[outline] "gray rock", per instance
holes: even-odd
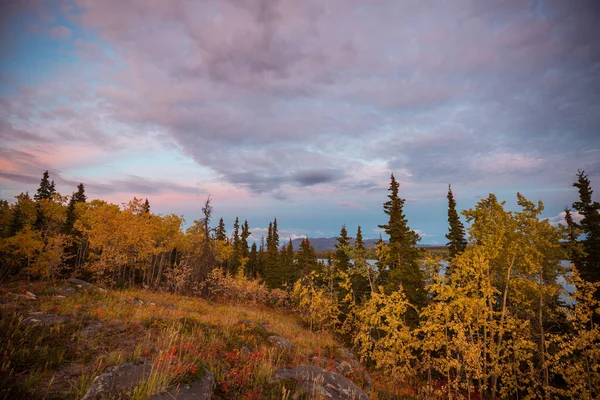
[[[27,317],[22,320],[21,323],[24,326],[48,326],[59,323],[63,323],[71,319],[65,316],[54,315],[50,315],[42,312],[34,312]]]
[[[275,371],[275,380],[291,379],[295,380],[305,391],[311,399],[324,398],[331,400],[369,400],[369,397],[356,385],[344,376],[337,373],[331,372],[315,366],[299,366],[295,368],[282,368]]]
[[[134,298],[133,303],[135,305],[143,305],[144,303],[144,301],[138,298]]]
[[[103,329],[103,324],[97,322],[95,323],[90,323],[85,326],[80,332],[82,335],[86,336],[90,336]]]
[[[107,290],[103,288],[94,285],[82,280],[74,278],[72,278],[67,280],[67,282],[79,288],[92,291],[96,291],[105,294],[107,293]]]
[[[109,397],[119,395],[119,393],[133,389],[149,376],[151,369],[151,365],[146,363],[138,364],[130,363],[121,365],[108,367],[104,372],[95,378],[82,400],[86,400]]]
[[[7,297],[14,300],[22,299],[23,300],[37,300],[37,298],[35,295],[31,296],[26,294],[9,293],[8,292]],[[29,293],[31,292],[26,292]]]
[[[267,340],[275,346],[279,347],[279,348],[287,351],[291,351],[292,347],[292,343],[287,339],[281,336],[272,335],[274,336],[268,336]]]
[[[194,382],[188,385],[185,385],[178,388],[174,388],[151,397],[150,400],[209,400],[212,398],[215,387],[215,377],[210,371],[206,370],[205,376],[200,380]]]

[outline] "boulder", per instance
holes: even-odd
[[[80,332],[82,335],[87,336],[91,336],[101,331],[104,327],[102,323],[94,322],[87,324]]]
[[[209,400],[212,398],[215,387],[215,377],[211,372],[205,369],[205,374],[203,378],[188,385],[183,385],[177,388],[174,388],[151,397],[150,400]]]
[[[369,397],[356,385],[352,381],[340,374],[322,369],[322,368],[314,366],[305,365],[294,368],[281,368],[275,371],[275,380],[293,379],[301,386],[311,399],[324,398],[331,400],[369,400]]]
[[[47,314],[43,312],[32,312],[29,316],[25,318],[21,321],[21,325],[26,326],[49,326],[54,324],[61,323],[68,321],[70,318],[65,316],[53,315]]]
[[[96,291],[105,294],[107,293],[107,290],[103,288],[94,285],[80,279],[72,278],[67,280],[67,282],[78,288],[92,291]]]
[[[18,300],[16,299],[31,300],[37,300],[37,296],[30,292],[26,292],[25,294],[9,293],[6,296],[11,299]]]
[[[275,346],[279,348],[287,351],[291,351],[292,347],[292,343],[287,339],[281,336],[273,335],[267,338],[268,341]]]
[[[124,392],[132,389],[139,385],[145,379],[147,379],[151,371],[151,365],[147,363],[130,363],[109,367],[101,374],[95,378],[82,400],[88,400],[100,398],[115,397]]]

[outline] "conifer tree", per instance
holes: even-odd
[[[365,251],[365,245],[364,245],[361,227],[360,224],[357,229],[357,232],[355,241],[354,246],[355,250],[360,251]]]
[[[34,197],[35,200],[38,201],[42,199],[52,199],[52,196],[56,193],[54,180],[50,181],[49,176],[49,172],[46,170],[43,174],[43,176],[40,182],[40,185]]]
[[[422,255],[422,251],[416,247],[420,239],[419,235],[409,228],[403,209],[405,199],[399,198],[399,184],[392,173],[390,183],[388,199],[384,204],[384,211],[389,217],[388,223],[380,226],[389,237],[389,249],[386,255],[386,259],[389,272],[388,282],[385,286],[387,290],[395,290],[401,284],[411,304],[418,306],[424,305],[426,300],[423,275],[420,269],[419,259]]]
[[[336,264],[336,270],[341,271],[348,271],[350,267],[350,259],[348,253],[350,242],[350,238],[348,237],[347,230],[345,224],[341,228],[339,237],[337,239],[338,244],[335,244],[336,250],[335,256]]]
[[[318,265],[318,260],[314,248],[311,244],[308,237],[305,237],[301,242],[296,257],[297,266],[301,276],[307,276],[312,271],[317,269]]]
[[[146,198],[142,209],[144,214],[149,214],[150,212],[150,204],[148,199]]]
[[[248,262],[247,275],[252,278],[257,278],[258,276],[258,262],[259,260],[258,255],[258,251],[256,243],[252,243],[252,244],[248,257]]]
[[[83,203],[87,201],[87,197],[85,193],[85,188],[83,183],[80,183],[77,187],[78,191],[74,194],[75,202],[79,203]]]
[[[456,210],[456,202],[454,199],[453,193],[450,184],[448,187],[448,215],[449,231],[446,237],[449,241],[446,245],[449,250],[449,258],[452,259],[458,254],[464,251],[467,245],[467,242],[465,238],[465,230],[463,225]]]
[[[221,241],[226,242],[227,240],[226,230],[223,218],[220,218],[218,225],[215,231],[215,239]]]
[[[240,237],[240,228],[239,219],[240,218],[236,217],[233,228],[233,257],[232,268],[233,272],[237,271],[241,264],[242,254],[241,242]]]
[[[248,239],[250,235],[249,227],[248,222],[249,221],[245,220],[242,226],[241,235],[240,239],[241,243],[242,257],[245,257],[244,258],[249,256],[249,248]]]
[[[580,265],[576,265],[582,278],[587,281],[592,283],[600,281],[600,203],[592,199],[593,192],[590,181],[583,170],[579,170],[577,174],[577,181],[572,185],[579,190],[579,201],[573,203],[573,208],[583,217],[578,225],[585,237],[582,241],[584,255],[576,260]],[[600,293],[596,293],[597,298],[600,298]]]
[[[68,205],[66,215],[65,223],[63,228],[63,232],[66,234],[72,234],[73,232],[73,227],[76,219],[75,210],[75,203],[76,205],[75,196],[75,192],[73,192]]]
[[[265,262],[265,267],[264,274],[267,285],[273,288],[282,287],[284,281],[281,267],[279,263],[279,236],[278,232],[277,219],[275,218],[273,222],[269,224],[266,247]]]
[[[353,264],[352,273],[352,285],[355,296],[355,302],[366,296],[370,295],[370,292],[374,292],[376,272],[371,264],[367,261],[366,250],[363,239],[361,227],[360,224],[357,229],[356,237],[354,247],[351,252]]]

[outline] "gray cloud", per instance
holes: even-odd
[[[331,183],[348,190],[381,192],[373,177],[354,183],[351,169],[378,161],[394,171],[403,170],[412,182],[469,184],[497,179],[514,182],[565,180],[580,166],[597,174],[600,120],[600,29],[597,1],[494,1],[458,0],[454,2],[386,1],[368,3],[352,0],[315,1],[267,0],[186,2],[102,1],[77,0],[71,19],[85,30],[96,33],[115,53],[109,57],[95,41],[77,41],[76,54],[99,65],[95,90],[83,85],[68,89],[99,108],[89,113],[55,109],[47,118],[67,122],[55,128],[55,136],[70,138],[92,130],[87,139],[109,144],[102,132],[106,121],[127,127],[127,134],[143,136],[148,129],[159,129],[197,162],[232,184],[285,199],[285,185],[300,187]],[[33,93],[25,93],[10,113],[23,121],[30,119],[27,103],[37,101]],[[142,184],[140,190],[152,190]]]

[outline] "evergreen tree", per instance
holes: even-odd
[[[49,176],[49,172],[46,170],[43,174],[43,176],[40,182],[40,185],[34,197],[35,200],[38,201],[42,199],[52,199],[53,195],[56,193],[54,180],[50,181]]]
[[[240,241],[241,239],[241,245],[242,257],[244,257],[245,258],[249,256],[249,248],[248,239],[250,235],[249,227],[248,222],[249,221],[245,220],[243,226],[242,224],[241,236]]]
[[[85,190],[84,185],[85,184],[81,183],[77,186],[78,191],[74,194],[75,202],[79,203],[83,203],[87,201],[87,197],[85,194]]]
[[[363,240],[361,226],[358,226],[353,250],[351,251],[353,264],[352,273],[352,282],[353,292],[355,296],[355,302],[357,302],[374,291],[375,283],[375,278],[376,272],[367,259],[366,250]]]
[[[389,217],[388,223],[380,226],[389,237],[389,249],[386,256],[386,260],[389,271],[388,282],[385,286],[387,290],[395,290],[401,284],[411,304],[418,306],[424,306],[426,299],[424,284],[424,280],[419,261],[422,255],[422,251],[416,247],[420,239],[419,235],[409,228],[403,209],[405,199],[399,198],[399,184],[392,173],[390,184],[388,199],[384,204],[384,211]]]
[[[335,256],[336,264],[336,269],[339,271],[348,271],[350,267],[350,259],[348,253],[350,242],[350,238],[348,237],[347,230],[345,225],[343,225],[340,231],[340,235],[337,239],[338,244],[335,244],[336,250]]]
[[[305,237],[301,242],[299,249],[296,255],[297,268],[301,276],[307,276],[312,271],[318,269],[318,260],[314,248],[311,244],[308,237]]]
[[[68,205],[66,215],[65,223],[63,227],[63,232],[66,234],[73,234],[73,227],[76,220],[75,209],[76,202],[75,199],[75,192],[73,192]]]
[[[279,262],[279,236],[278,232],[277,219],[275,218],[273,222],[269,224],[267,240],[265,267],[265,281],[269,287],[273,288],[282,287],[284,280],[281,266]]]
[[[215,232],[215,239],[223,242],[227,241],[227,239],[226,230],[223,218],[220,218],[218,225]]]
[[[577,174],[577,181],[572,185],[579,190],[579,201],[573,203],[573,208],[583,217],[579,224],[581,231],[586,237],[581,241],[584,254],[582,257],[578,257],[572,261],[577,261],[580,265],[576,265],[580,272],[581,277],[585,280],[592,283],[600,281],[600,203],[592,199],[593,192],[590,181],[584,171],[579,170]],[[600,298],[599,290],[595,297]]]
[[[241,266],[242,252],[240,236],[240,226],[238,217],[236,217],[233,228],[233,253],[232,272],[235,272]]]
[[[257,278],[258,276],[258,264],[259,260],[257,247],[256,243],[252,243],[252,244],[248,257],[248,262],[247,275],[252,278]]]
[[[355,241],[354,246],[355,250],[360,251],[366,251],[365,245],[364,245],[362,233],[360,224],[357,229],[357,232]]]
[[[449,241],[446,245],[449,250],[449,259],[451,260],[456,256],[464,251],[467,245],[467,241],[465,238],[465,230],[463,225],[456,210],[456,202],[454,199],[453,193],[450,185],[449,184],[447,197],[448,199],[448,215],[449,231],[446,237]],[[446,276],[451,276],[452,270],[452,265],[448,264],[446,271]]]
[[[150,213],[150,204],[148,199],[146,198],[144,203],[143,206],[143,213],[148,214]]]

